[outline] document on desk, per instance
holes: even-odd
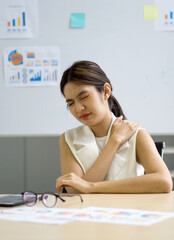
[[[6,220],[19,221],[40,223],[49,224],[63,224],[75,221],[85,221],[105,223],[120,224],[135,225],[144,226],[148,226],[152,224],[157,223],[164,220],[169,218],[174,217],[174,213],[166,212],[162,212],[148,211],[132,209],[107,208],[91,207],[86,208],[82,209],[72,209],[60,208],[26,207],[19,207],[21,208],[16,208],[5,210],[0,210],[0,220]]]
[[[73,217],[71,217],[77,213],[77,209],[70,209],[56,208],[36,207],[19,207],[21,208],[16,208],[5,210],[0,210],[0,220],[8,220],[17,221],[32,222],[48,224],[63,224],[74,221]]]
[[[105,223],[122,224],[145,226],[147,226],[156,223],[169,218],[174,217],[174,213],[166,212],[162,212],[148,211],[133,209],[107,208],[91,207],[90,207],[82,210],[84,211],[78,216],[76,216],[76,220],[86,221],[101,222]]]

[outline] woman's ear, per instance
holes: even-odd
[[[111,87],[109,83],[105,83],[104,86],[104,99],[106,100],[110,97],[111,91]]]

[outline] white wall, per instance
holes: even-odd
[[[74,127],[78,124],[66,109],[66,105],[58,87],[36,88],[6,88],[3,75],[3,65],[2,60],[4,47],[13,46],[36,46],[55,45],[60,47],[61,59],[61,74],[70,65],[75,61],[85,59],[95,61],[101,66],[111,80],[114,90],[114,94],[117,98],[122,106],[127,118],[138,122],[151,133],[158,134],[174,134],[174,96],[173,92],[174,88],[174,49],[173,45],[174,41],[174,32],[155,32],[153,25],[153,21],[144,21],[143,14],[144,5],[153,5],[153,0],[121,0],[43,0],[39,0],[39,22],[40,30],[39,37],[35,39],[8,39],[4,40],[0,39],[0,135],[53,135],[62,133],[65,129]],[[86,27],[83,29],[73,29],[69,28],[70,15],[73,12],[82,12],[86,13]]]

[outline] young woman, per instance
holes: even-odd
[[[163,160],[160,156],[152,139],[145,129],[140,128],[139,124],[127,120],[117,100],[113,97],[111,83],[101,68],[93,62],[87,61],[81,61],[75,63],[68,69],[64,73],[60,85],[61,91],[65,98],[69,109],[73,116],[83,124],[79,127],[66,131],[60,138],[60,145],[59,143],[62,176],[56,180],[56,187],[59,193],[64,186],[68,193],[75,193],[79,192],[84,193],[160,193],[164,192],[169,193],[172,189],[172,180],[169,172]]]

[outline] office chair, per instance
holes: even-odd
[[[163,158],[164,149],[166,146],[165,142],[155,142],[156,147],[161,157]]]

